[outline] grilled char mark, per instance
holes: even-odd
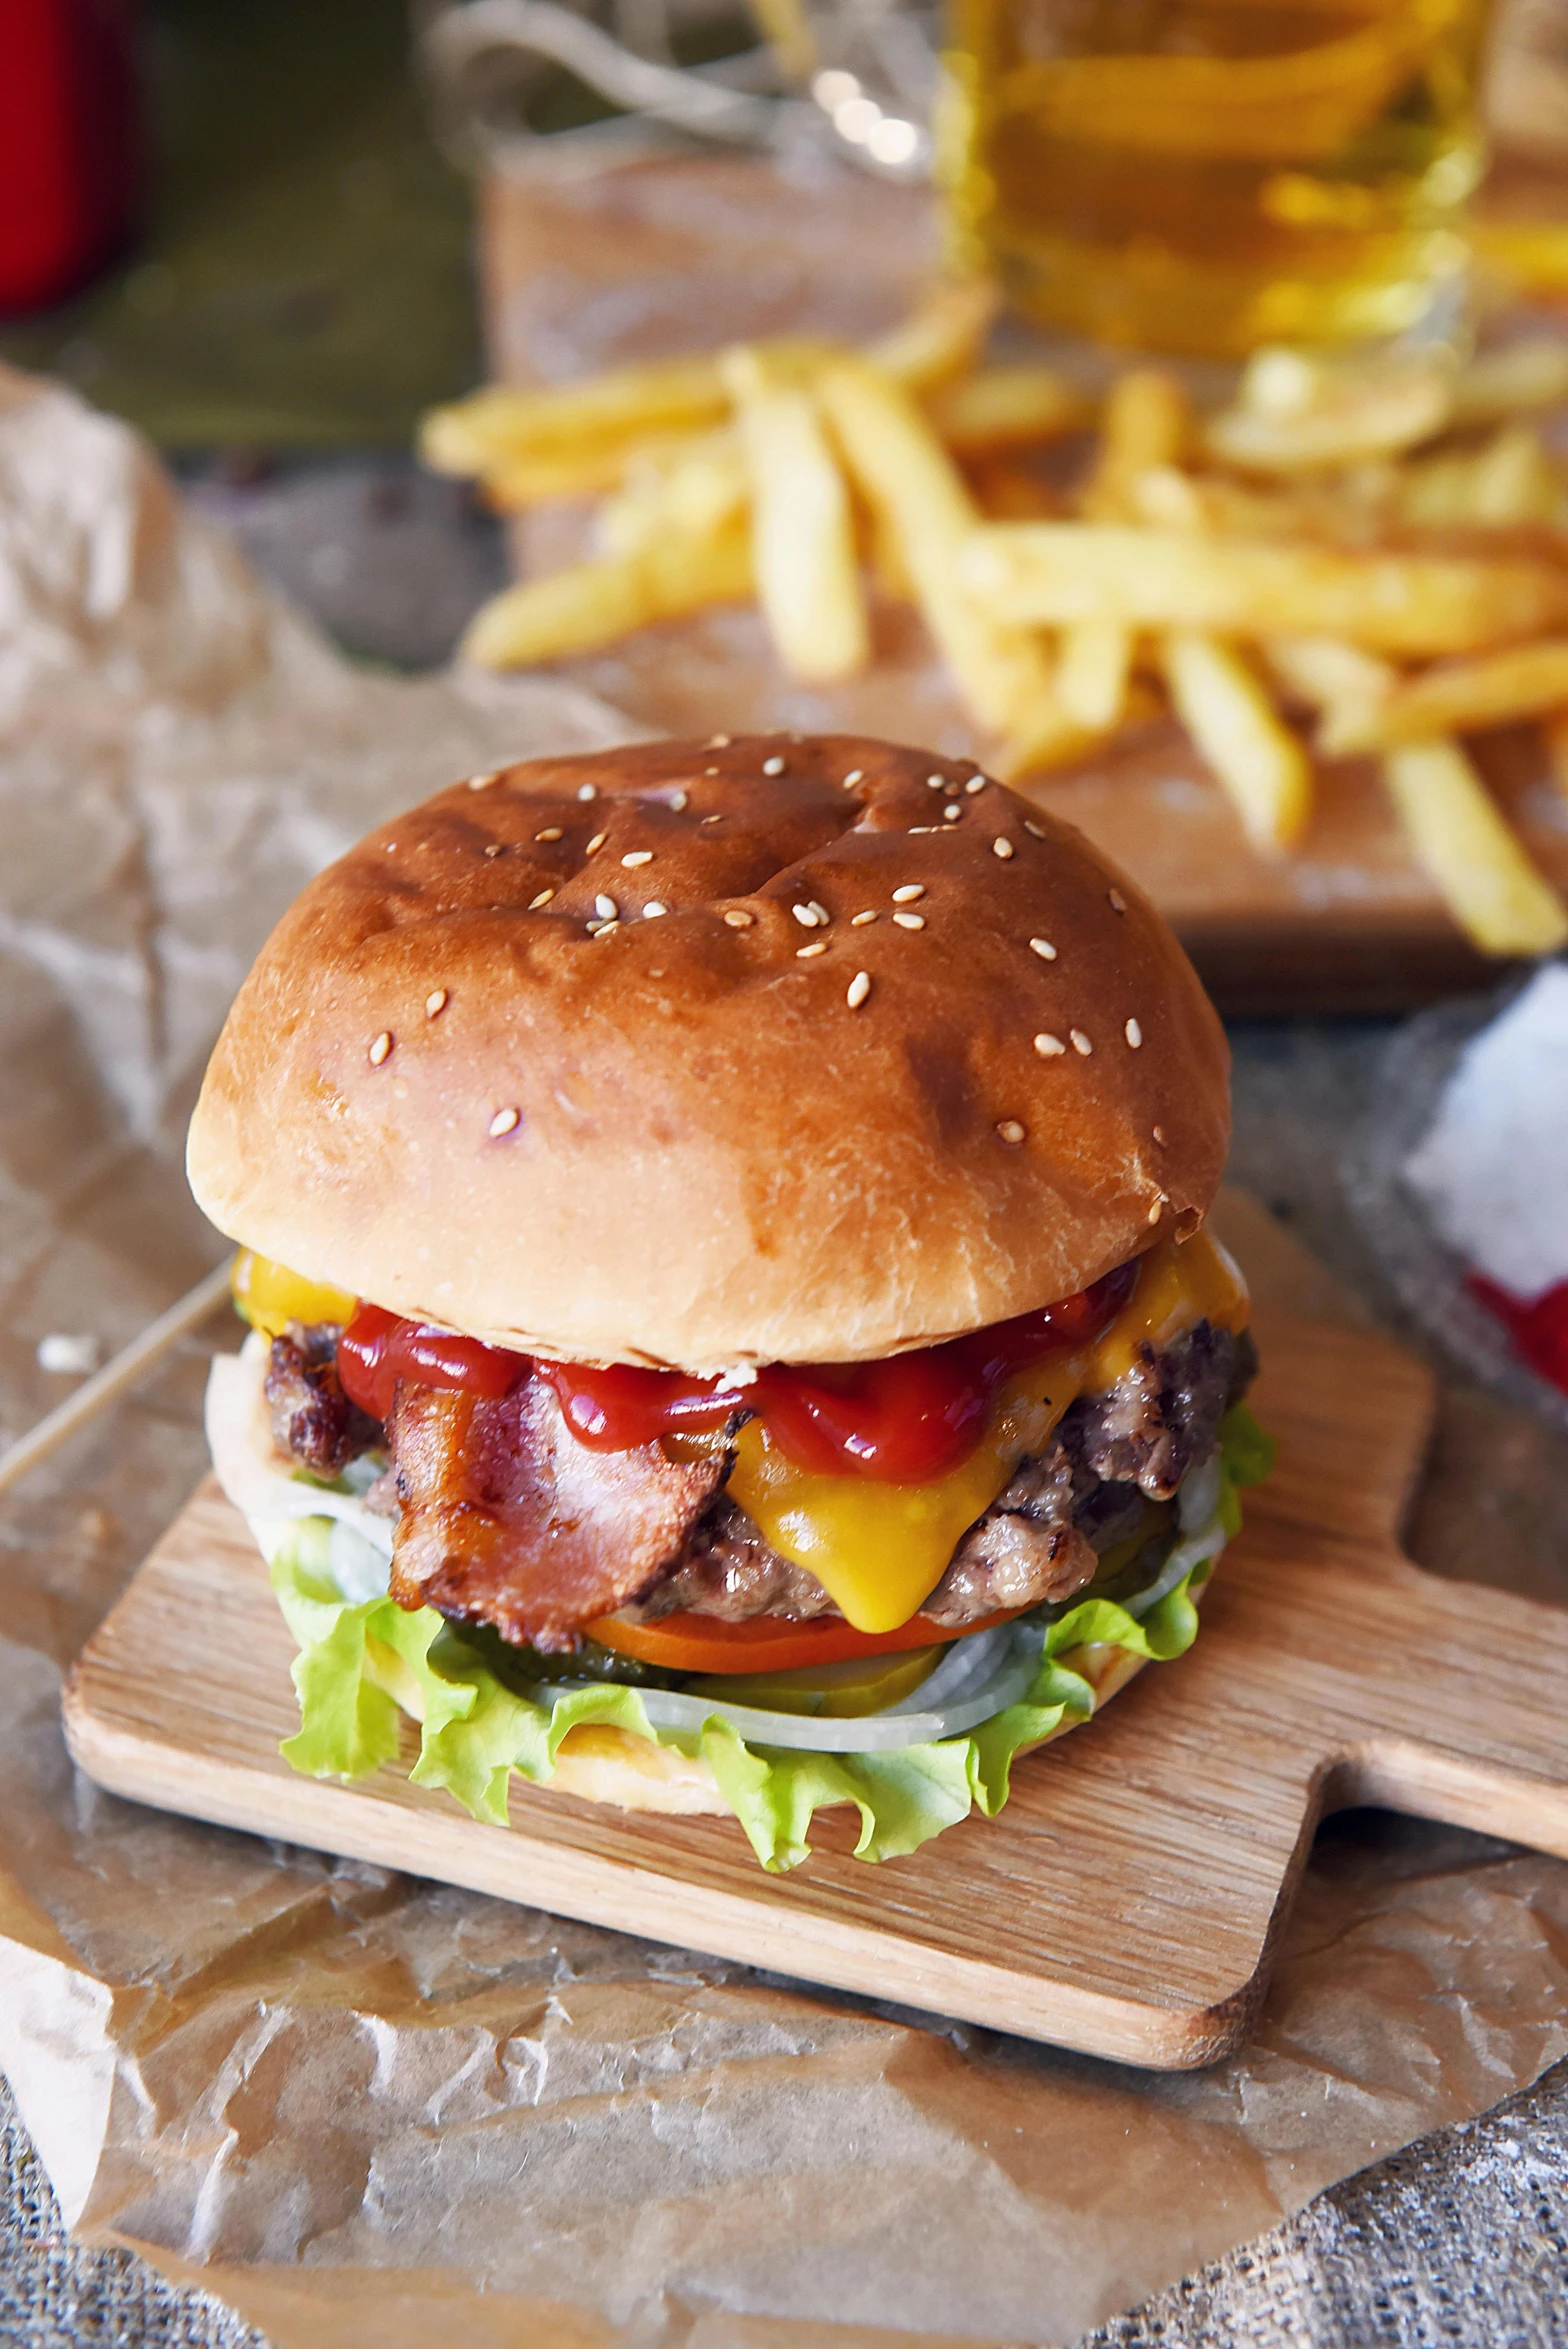
[[[627,1620],[650,1622],[677,1611],[691,1611],[722,1621],[741,1622],[762,1614],[794,1620],[840,1615],[836,1605],[815,1575],[772,1549],[749,1514],[721,1493],[693,1531],[685,1556],[645,1594],[641,1603],[623,1610]]]
[[[1245,1390],[1257,1361],[1250,1340],[1201,1324],[1164,1354],[1142,1360],[1113,1388],[1074,1404],[1044,1452],[1023,1459],[1006,1489],[967,1532],[921,1613],[947,1629],[960,1629],[1001,1610],[1018,1610],[1070,1597],[1094,1576],[1099,1555],[1138,1529],[1146,1495],[1168,1499],[1189,1468],[1213,1449],[1223,1410]],[[681,1609],[735,1623],[766,1614],[797,1621],[840,1614],[818,1579],[771,1548],[750,1517],[722,1493],[694,1530],[683,1558],[622,1612],[628,1621],[647,1622]]]
[[[1006,1490],[967,1534],[921,1613],[947,1628],[960,1628],[998,1611],[1018,1609],[1069,1596],[1094,1575],[1097,1551],[1074,1517],[1078,1505],[1073,1465],[1057,1441],[1046,1452],[1023,1461]],[[763,1615],[801,1621],[840,1614],[817,1577],[772,1549],[748,1514],[722,1495],[694,1532],[688,1554],[635,1605],[622,1611],[627,1620],[652,1621],[680,1609],[735,1623]],[[1135,1525],[1142,1506],[1136,1487],[1124,1487]],[[1112,1517],[1128,1515],[1125,1497]]]
[[[1073,1465],[1059,1439],[1043,1453],[1025,1459],[1002,1494],[968,1532],[922,1611],[947,1628],[962,1627],[1000,1610],[1017,1610],[1067,1598],[1092,1579],[1098,1562],[1096,1547],[1074,1521],[1076,1502]]]
[[[389,1424],[402,1510],[394,1540],[391,1594],[404,1608],[430,1604],[454,1620],[490,1622],[510,1641],[547,1653],[571,1652],[585,1623],[613,1612],[680,1556],[694,1523],[719,1491],[732,1463],[723,1446],[694,1461],[671,1461],[657,1443],[625,1451],[593,1451],[567,1429],[556,1395],[545,1380],[532,1376],[502,1400],[403,1382]]]
[[[1256,1368],[1256,1356],[1249,1335],[1238,1337],[1203,1320],[1161,1355],[1145,1343],[1132,1369],[1103,1394],[1079,1399],[1063,1420],[1061,1435],[1075,1461],[1092,1475],[1112,1483],[1134,1483],[1152,1499],[1170,1499],[1191,1467],[1212,1449],[1227,1403],[1246,1388]]]
[[[671,1462],[657,1443],[626,1452],[591,1451],[568,1431],[552,1388],[533,1377],[502,1402],[404,1384],[390,1426],[401,1514],[395,1541],[392,1592],[405,1607],[430,1603],[455,1620],[490,1623],[509,1641],[548,1653],[570,1653],[584,1624],[606,1614],[646,1622],[682,1610],[736,1623],[762,1615],[797,1621],[838,1617],[838,1608],[815,1576],[774,1551],[750,1517],[722,1491],[732,1458],[725,1448],[695,1462]],[[993,1613],[1067,1599],[1091,1579],[1100,1554],[1137,1529],[1146,1495],[1167,1499],[1190,1467],[1212,1450],[1223,1410],[1244,1388],[1255,1366],[1250,1341],[1202,1324],[1160,1356],[1147,1355],[1113,1388],[1075,1403],[1045,1450],[1022,1461],[1004,1492],[966,1533],[922,1612],[947,1629],[961,1629]]]
[[[280,1450],[317,1475],[336,1478],[348,1463],[381,1440],[380,1424],[351,1402],[343,1390],[335,1362],[341,1331],[338,1325],[292,1323],[272,1341],[264,1385],[274,1441]]]

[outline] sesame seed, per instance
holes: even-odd
[[[530,901],[528,910],[537,910],[547,904],[553,899],[555,892],[554,888],[547,887],[536,894]]]
[[[824,926],[830,923],[832,917],[828,909],[819,901],[812,899],[809,903],[818,920],[819,924]]]
[[[1124,1032],[1128,1046],[1134,1049],[1140,1048],[1143,1040],[1141,1026],[1136,1017],[1131,1017],[1126,1021]]]
[[[1093,1048],[1091,1041],[1081,1029],[1073,1028],[1070,1032],[1070,1040],[1076,1052],[1085,1057],[1091,1055]]]
[[[1038,840],[1044,840],[1046,836],[1043,828],[1038,825],[1028,818],[1023,820],[1024,828],[1031,836]]]
[[[642,909],[644,919],[665,916],[668,912],[668,907],[664,902],[657,900],[649,900]]]
[[[1004,861],[1012,858],[1015,852],[1013,842],[1005,836],[997,836],[992,843],[993,854]]]
[[[709,738],[708,747],[713,748],[720,748],[729,747],[732,738],[727,734],[719,733]]]
[[[1127,910],[1126,900],[1118,890],[1114,888],[1108,891],[1108,901],[1114,910],[1119,914],[1125,914]]]
[[[1005,1143],[1015,1146],[1020,1144],[1026,1139],[1026,1129],[1020,1121],[1010,1118],[997,1123],[996,1132]]]
[[[1165,1202],[1162,1198],[1158,1198],[1150,1207],[1147,1220],[1151,1227],[1159,1223]]]
[[[616,916],[590,925],[590,934],[596,937],[601,937],[616,931],[621,927],[620,917]]]
[[[499,858],[504,853],[504,844],[492,843],[484,847],[483,854],[485,861],[492,861]]]
[[[857,768],[848,772],[843,780],[843,788],[848,789],[852,788],[863,780],[863,770]]]
[[[915,836],[933,833],[939,829],[934,826],[908,827],[909,836]]]
[[[925,894],[925,885],[912,883],[899,886],[892,892],[892,899],[895,904],[913,903]]]
[[[1029,942],[1031,950],[1042,959],[1055,962],[1058,956],[1058,951],[1053,943],[1041,937],[1032,937]]]
[[[596,854],[603,846],[607,838],[607,832],[601,831],[590,838],[586,845],[585,853],[590,856]]]
[[[865,926],[873,923],[879,918],[875,909],[867,909],[858,912],[852,917],[851,926]]]
[[[488,1132],[491,1138],[500,1138],[514,1131],[520,1123],[520,1112],[514,1107],[507,1107],[496,1112],[489,1123]]]
[[[624,853],[620,860],[623,868],[637,868],[647,864],[653,860],[653,852],[649,850],[636,850]]]
[[[750,912],[740,908],[730,908],[725,911],[722,918],[726,925],[738,929],[752,926],[754,917]]]
[[[534,835],[535,841],[543,843],[560,841],[564,833],[561,826],[550,826],[541,830]]]
[[[956,804],[949,804],[944,807],[943,812],[944,822],[954,822],[960,819],[963,810]]]
[[[683,788],[673,794],[670,803],[673,812],[684,812],[688,804],[689,795]]]
[[[595,897],[595,910],[602,920],[612,920],[618,918],[618,907],[615,900],[607,895],[601,893]]]
[[[392,1052],[394,1039],[390,1032],[384,1030],[374,1040],[369,1049],[369,1060],[372,1066],[380,1067]]]
[[[1033,1040],[1035,1050],[1043,1059],[1065,1055],[1067,1047],[1060,1038],[1048,1031],[1036,1035]]]
[[[977,774],[970,777],[964,785],[965,795],[975,795],[986,787],[986,779],[983,775]]]
[[[827,945],[825,941],[817,941],[796,950],[796,959],[814,958],[823,954],[827,951]]]
[[[808,902],[802,903],[793,903],[790,909],[795,919],[804,927],[813,928],[819,926],[823,918],[818,909],[813,903]]]
[[[932,773],[926,779],[928,787],[939,791],[945,789],[947,778],[940,774]]]
[[[861,970],[854,975],[846,991],[846,1001],[849,1008],[858,1009],[865,1003],[871,991],[871,978],[868,972]]]
[[[766,776],[776,776],[782,774],[785,770],[786,761],[780,756],[773,756],[763,762],[762,767],[762,773]]]
[[[493,770],[471,776],[468,781],[468,788],[475,792],[487,789],[500,779],[500,770]]]
[[[597,797],[597,787],[590,782],[582,784],[578,789],[576,796],[579,802],[591,802]]]
[[[701,819],[702,825],[710,825],[723,820],[722,811],[706,814]]]
[[[1166,1138],[1162,1125],[1155,1124],[1152,1129],[1152,1137],[1156,1144],[1163,1146]]]
[[[922,930],[925,926],[924,917],[919,914],[896,910],[891,917],[895,925],[907,930]]]
[[[427,996],[424,1007],[427,1019],[433,1019],[444,1009],[449,999],[446,988],[438,988]]]

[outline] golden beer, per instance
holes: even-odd
[[[950,38],[938,125],[939,162],[960,247],[998,272],[1017,307],[1039,321],[1113,343],[1213,357],[1238,355],[1267,342],[1323,342],[1389,336],[1414,325],[1461,282],[1465,259],[1459,214],[1480,172],[1475,86],[1490,0],[950,0]]]

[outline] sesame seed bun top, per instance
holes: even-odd
[[[191,1127],[188,1166],[195,1198],[218,1228],[262,1254],[399,1312],[556,1357],[715,1369],[755,1362],[867,1359],[932,1342],[1070,1295],[1161,1235],[1196,1228],[1219,1182],[1228,1142],[1227,1051],[1219,1023],[1168,926],[1140,892],[1080,835],[959,761],[855,737],[655,743],[524,764],[453,786],[373,834],[308,886],[264,947],[219,1037]]]

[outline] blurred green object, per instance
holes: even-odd
[[[0,329],[0,359],[60,376],[173,450],[405,447],[422,408],[472,386],[481,368],[471,257],[472,190],[435,147],[415,69],[406,0],[146,0],[146,100],[153,163],[144,232],[123,267],[65,307]]]

